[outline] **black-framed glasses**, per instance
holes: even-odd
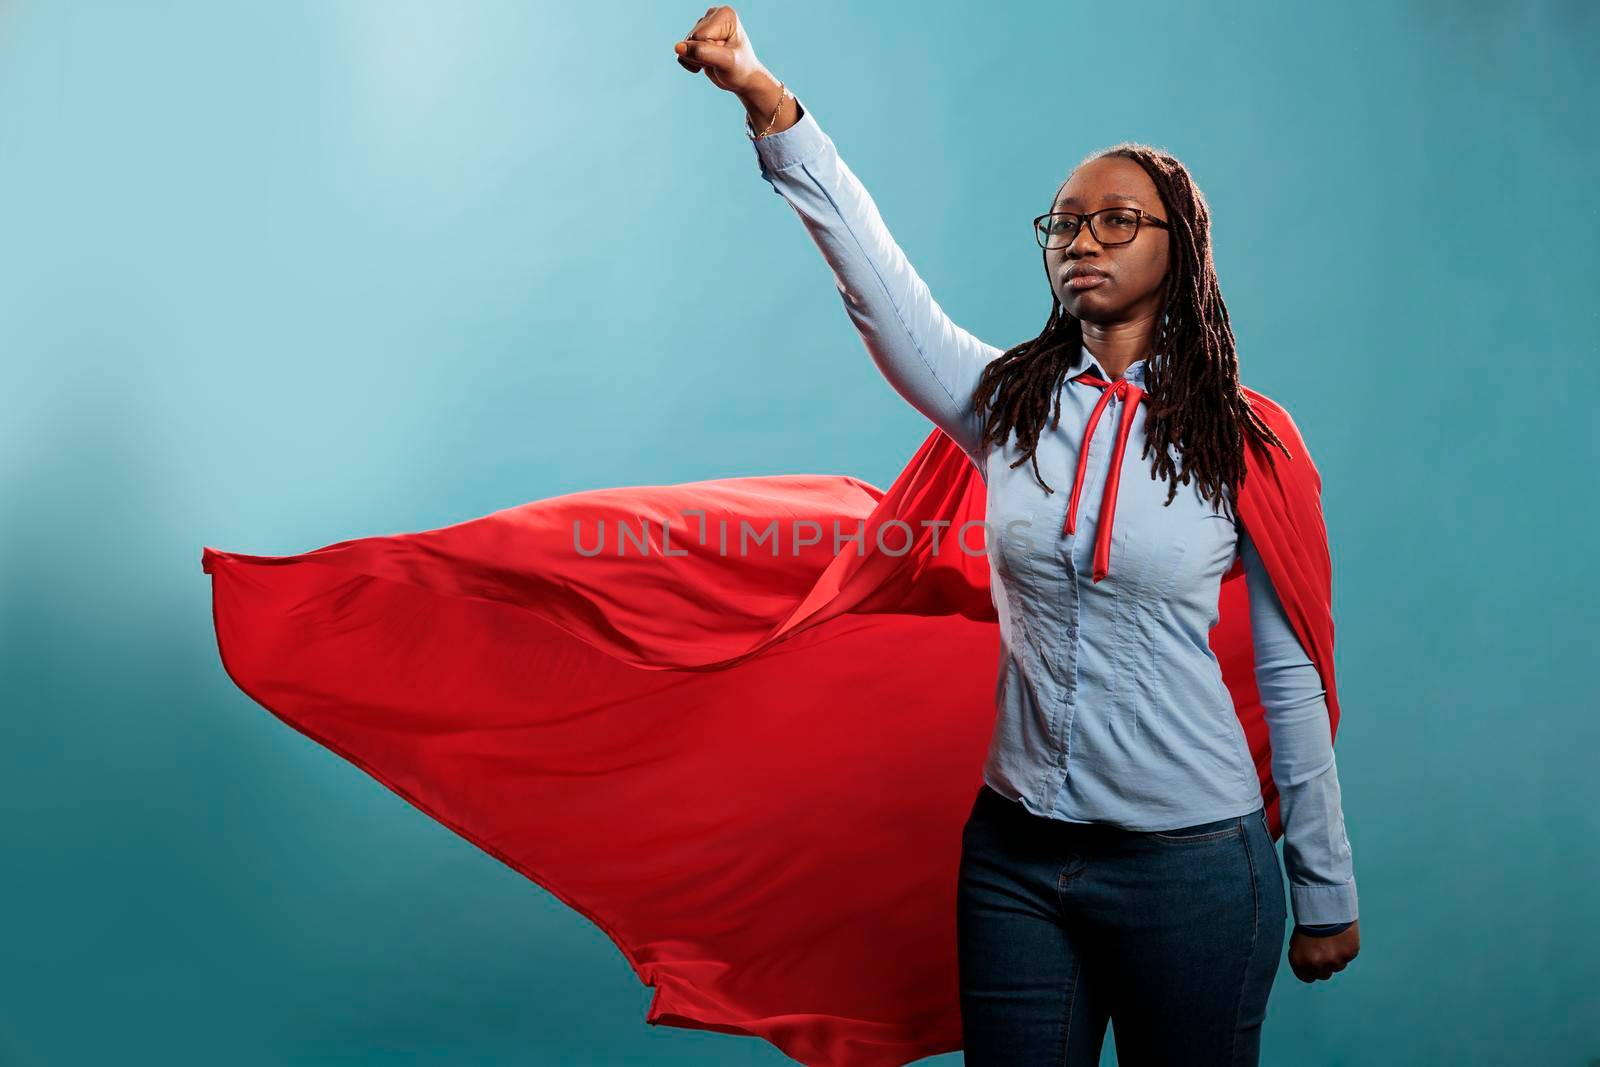
[[[1167,222],[1140,209],[1127,207],[1113,207],[1091,213],[1049,212],[1033,219],[1036,238],[1040,246],[1047,250],[1063,250],[1074,241],[1086,219],[1094,239],[1103,246],[1127,244],[1135,239],[1142,223],[1165,229],[1171,229]]]

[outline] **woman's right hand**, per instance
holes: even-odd
[[[711,83],[744,99],[753,92],[775,83],[758,59],[734,9],[725,5],[708,9],[681,41],[674,45],[679,65],[691,73],[698,73],[703,69]]]

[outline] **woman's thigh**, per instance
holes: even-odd
[[[1119,1063],[1126,1067],[1177,1064],[1199,1067],[1258,1064],[1261,1026],[1284,942],[1287,914],[1281,868],[1263,813],[1256,813],[1163,833],[1127,833],[1092,856],[1081,874],[1064,888],[1069,917],[1083,920],[1105,966],[1096,975],[1110,1004]]]
[[[964,1036],[964,1062],[979,1067],[1062,1067],[1096,1067],[1109,1016],[1083,949],[1064,925],[1058,884],[1072,863],[1048,821],[1038,818],[986,787],[980,791],[963,832],[957,915],[961,1008]]]

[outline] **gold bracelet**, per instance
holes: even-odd
[[[789,92],[784,84],[780,82],[780,100],[775,108],[774,112],[765,129],[755,135],[758,138],[768,136],[776,120],[784,102],[794,94]]]

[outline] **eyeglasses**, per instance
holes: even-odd
[[[1036,238],[1040,246],[1047,250],[1061,250],[1072,244],[1086,219],[1094,239],[1104,247],[1126,244],[1134,240],[1142,222],[1164,229],[1171,229],[1167,222],[1136,208],[1114,207],[1087,214],[1067,212],[1049,212],[1033,219]]]

